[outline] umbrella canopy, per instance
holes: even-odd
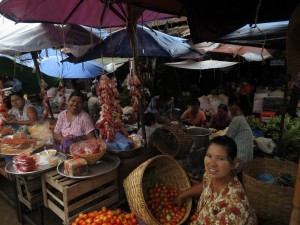
[[[273,51],[269,50],[269,51],[263,48],[248,46],[235,45],[227,44],[213,43],[208,42],[204,43],[200,43],[196,45],[192,46],[196,49],[203,54],[207,53],[208,52],[214,52],[225,53],[230,54],[235,56],[237,55],[242,56],[245,60],[250,61],[262,61],[272,57],[271,53],[269,53]]]
[[[243,45],[276,49],[285,49],[286,38],[289,21],[279,21],[278,22],[262,23],[256,24],[256,26],[252,25],[247,25],[231,33],[221,37],[216,42],[226,43],[239,45]]]
[[[200,53],[192,49],[190,45],[188,44],[186,39],[172,36],[149,28],[138,25],[135,35],[136,40],[138,49],[137,48],[138,56],[157,57],[166,57],[197,58],[201,57]],[[76,62],[81,62],[103,57],[133,57],[133,52],[132,48],[130,44],[130,36],[129,31],[125,28],[120,29],[120,30],[113,33],[109,36],[100,44],[96,46],[89,52],[85,55],[79,58],[70,57],[69,61]]]
[[[87,49],[102,41],[100,37],[96,35],[84,28],[78,25],[61,25],[49,24],[33,23],[31,24],[23,24],[5,25],[1,25],[0,30],[0,53],[5,54],[14,55],[20,53],[28,52],[37,51],[48,48],[56,48],[76,46],[83,46]]]
[[[202,70],[211,69],[215,69],[227,67],[237,64],[237,62],[230,62],[214,60],[200,61],[198,62],[190,60],[185,60],[187,61],[175,62],[169,63],[165,63],[166,65],[179,68],[187,69]]]
[[[61,24],[79,24],[98,28],[111,27],[120,27],[126,25],[128,14],[126,4],[113,4],[111,5],[104,3],[100,0],[67,0],[69,1],[57,0],[3,0],[0,3],[0,13],[6,17],[17,22],[47,22]],[[139,18],[138,23],[166,18],[175,17],[173,15],[155,12],[146,9]],[[109,5],[109,7],[104,6]]]
[[[63,57],[57,56],[51,56],[48,58],[43,59],[40,64],[40,69],[43,73],[53,77],[62,78],[66,79],[67,78],[94,78],[100,76],[104,71],[99,63],[89,61],[78,64],[76,64],[68,62],[61,62],[62,58]]]
[[[16,78],[22,82],[22,90],[23,92],[28,94],[39,93],[40,91],[40,87],[38,78],[32,68],[21,64],[20,63],[16,63],[13,57],[6,56],[4,55],[0,55],[0,75],[3,76],[7,76]],[[53,86],[57,84],[58,79],[44,75],[44,79],[48,85]]]

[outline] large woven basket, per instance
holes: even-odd
[[[179,191],[182,191],[192,186],[191,185],[187,175],[178,162],[169,156],[164,155],[160,155],[149,159],[136,168],[133,172],[130,173],[128,177],[123,180],[123,184],[126,195],[131,211],[135,213],[148,225],[161,225],[152,215],[146,203],[143,193],[143,177],[146,169],[153,168],[158,179],[162,180],[165,183],[171,185]],[[190,198],[187,202],[186,214],[183,220],[178,224],[182,224],[188,217],[191,210],[192,205],[192,201]]]
[[[187,132],[187,130],[177,125],[169,124],[158,128],[153,132],[150,139],[153,146],[163,154],[165,154],[173,157],[177,155],[181,155],[188,154],[193,144],[193,140],[191,135]]]
[[[275,177],[279,177],[284,174],[288,174],[297,175],[297,164],[287,161],[282,161],[269,158],[257,158],[247,163],[246,164],[243,173],[242,181],[251,206],[255,209],[257,215],[260,220],[268,220],[273,222],[273,224],[281,224],[279,225],[289,224],[291,214],[293,205],[292,204],[294,192],[294,187],[286,187],[260,181],[256,179],[260,174],[264,173],[268,173]]]

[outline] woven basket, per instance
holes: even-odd
[[[102,151],[98,153],[90,154],[84,154],[74,153],[74,151],[70,150],[70,153],[72,156],[73,157],[77,156],[78,157],[86,160],[88,165],[92,165],[96,163],[97,161],[103,157],[106,152],[107,151]]]
[[[173,157],[177,155],[181,155],[188,154],[193,144],[193,140],[191,135],[186,132],[188,131],[177,125],[169,124],[158,128],[153,132],[150,139],[153,146],[163,154],[165,154]]]
[[[268,173],[275,177],[281,176],[283,174],[288,174],[297,175],[297,164],[288,161],[284,161],[276,160],[268,158],[258,158],[246,163],[243,173],[242,181],[251,206],[256,210],[256,213],[259,219],[272,221],[275,224],[279,224],[283,225],[289,223],[293,205],[292,204],[294,192],[294,188],[290,187],[285,187],[274,184],[263,182],[256,179],[260,174],[264,173]]]
[[[161,180],[165,183],[171,185],[179,191],[182,191],[192,186],[191,185],[187,175],[178,162],[169,156],[164,155],[160,155],[152,158],[146,161],[139,166],[132,172],[130,173],[128,177],[123,180],[123,184],[124,188],[131,211],[135,213],[142,219],[145,224],[150,225],[161,225],[152,215],[146,204],[145,199],[143,193],[143,179],[144,173],[147,168],[154,168],[157,178]],[[192,206],[192,201],[191,199],[187,201],[187,205],[186,214],[183,220],[178,224],[182,224],[188,217]]]

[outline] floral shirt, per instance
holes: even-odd
[[[79,136],[86,135],[95,129],[93,122],[88,113],[84,111],[81,111],[77,116],[71,124],[67,120],[67,110],[63,110],[58,116],[58,118],[54,131],[55,133],[62,134],[63,138],[69,135]]]
[[[211,186],[212,181],[205,173],[203,179],[203,191],[199,200],[197,209],[196,213],[197,217],[196,221],[191,222],[191,225],[257,225],[257,219],[253,209],[249,204],[248,199],[241,184],[236,176],[235,176],[233,181],[229,183],[227,188],[223,189],[221,193],[213,193]]]

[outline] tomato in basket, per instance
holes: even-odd
[[[183,219],[186,213],[186,209],[187,205],[185,203],[180,207],[171,203],[174,198],[178,195],[178,191],[173,187],[171,185],[167,184],[158,183],[152,188],[148,189],[149,194],[149,198],[147,199],[146,203],[151,212],[151,213],[156,219],[158,221],[163,225],[176,224],[180,223]]]

